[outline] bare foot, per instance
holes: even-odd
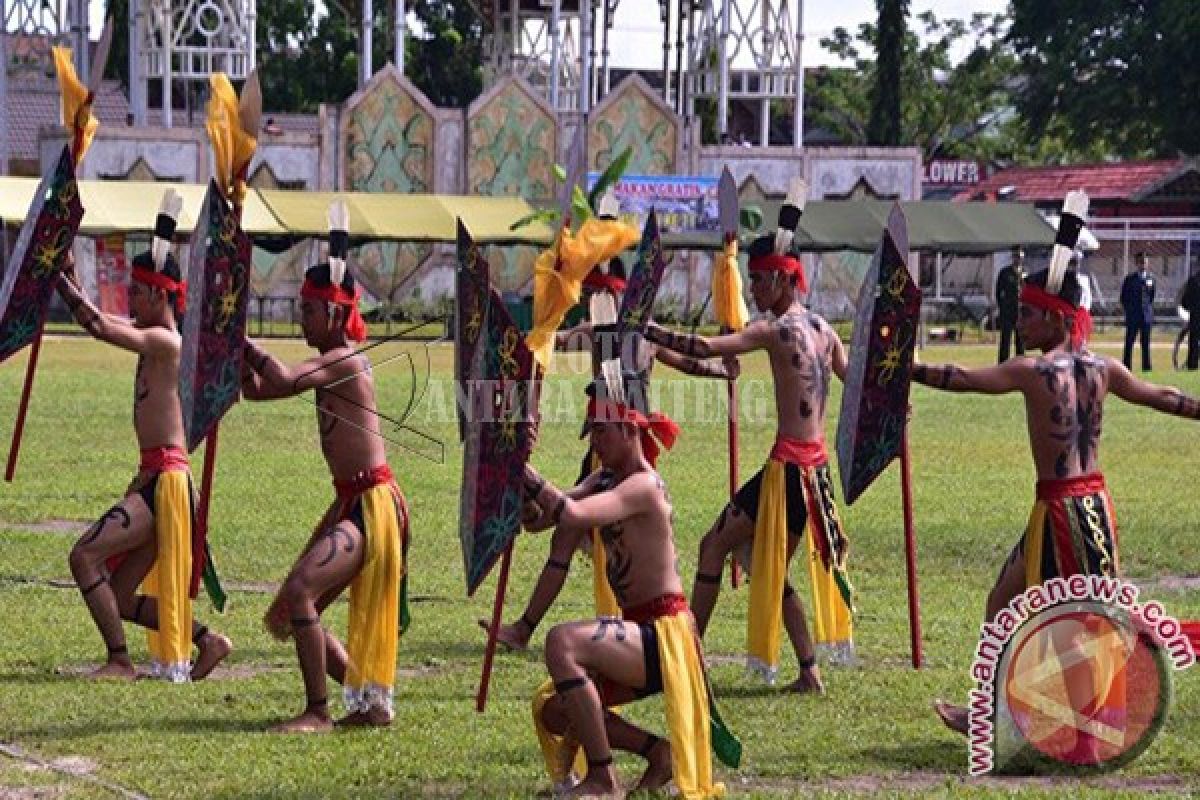
[[[560,796],[568,798],[582,797],[597,798],[614,798],[619,800],[625,796],[617,783],[615,772],[611,765],[602,770],[591,770],[585,779]]]
[[[497,632],[497,641],[509,650],[516,651],[523,651],[527,649],[532,633],[525,624],[520,622],[510,625],[499,625]],[[490,629],[490,622],[479,618],[478,623],[485,632]]]
[[[941,700],[934,700],[933,708],[946,727],[955,732],[965,735],[968,729],[968,713],[965,707],[951,704]]]
[[[825,690],[818,667],[814,666],[806,669],[802,669],[798,678],[784,687],[783,691],[800,694],[811,693],[823,696]]]
[[[351,712],[335,723],[335,727],[387,727],[392,723],[393,715],[384,709],[373,707],[366,712],[359,711]]]
[[[202,680],[209,675],[214,668],[229,655],[232,650],[232,641],[221,634],[210,631],[202,638],[198,648],[198,655],[191,671],[191,677],[193,681]]]
[[[663,739],[658,741],[647,756],[648,765],[641,778],[632,791],[653,791],[664,787],[672,780],[672,765],[670,744],[668,740]]]
[[[283,723],[268,728],[268,733],[282,734],[301,733],[325,733],[333,730],[333,723],[327,714],[307,710],[298,716]]]
[[[136,670],[132,664],[127,662],[113,661],[109,661],[104,665],[90,672],[87,677],[91,679],[109,679],[132,680],[137,679],[137,674]]]

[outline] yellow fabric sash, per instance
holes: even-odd
[[[366,548],[361,570],[350,584],[349,636],[346,641],[346,686],[343,690],[347,711],[368,711],[374,706],[391,711],[392,688],[396,680],[396,651],[400,642],[400,582],[406,568],[401,540],[400,520],[396,512],[396,497],[389,483],[381,483],[361,494],[362,514],[367,529],[363,531]]]
[[[713,781],[711,734],[708,692],[689,612],[660,617],[654,621],[658,641],[666,717],[672,756],[673,779],[682,797],[692,800],[722,797],[725,793],[724,785]],[[579,777],[586,776],[586,758],[578,742],[568,733],[560,737],[547,730],[542,720],[542,709],[555,695],[553,682],[548,678],[535,692],[532,702],[534,724],[547,773],[558,787],[567,784],[573,771]]]
[[[1123,642],[1117,637],[1110,635],[1100,639],[1094,633],[1085,638],[1086,644],[1095,650],[1086,661],[1091,684],[1091,696],[1088,703],[1093,711],[1099,710],[1099,718],[1094,712],[1090,718],[1098,720],[1099,739],[1118,745],[1123,732],[1127,705],[1127,675],[1125,667],[1129,655]],[[1039,650],[1042,660],[1047,664],[1046,675],[1058,675],[1062,684],[1055,693],[1044,686],[1012,685],[1010,678],[1010,691],[1020,701],[1034,703],[1045,713],[1047,696],[1057,693],[1065,702],[1069,696],[1069,689],[1065,682],[1067,671],[1061,665],[1061,652],[1071,648],[1071,643],[1046,640]],[[1030,515],[1024,538],[1025,584],[1026,589],[1043,584],[1041,571],[1046,537],[1049,508],[1046,502],[1039,499],[1035,503]],[[1072,718],[1056,720],[1078,730],[1079,721]],[[1026,699],[1024,689],[1030,689],[1034,696]],[[1069,710],[1068,704],[1063,702],[1063,711]],[[1079,737],[1091,736],[1080,732]]]
[[[583,280],[595,265],[607,261],[637,242],[641,236],[635,227],[616,220],[602,220],[594,217],[586,220],[575,235],[567,227],[561,230],[553,245],[536,258],[534,269],[533,327],[526,337],[526,343],[545,373],[549,372],[554,346],[554,334],[568,311],[579,302]]]
[[[689,611],[657,618],[654,623],[658,639],[666,716],[672,755],[673,778],[681,796],[689,800],[700,800],[725,796],[725,785],[713,782],[710,717],[708,692]]]
[[[777,675],[782,628],[782,595],[787,576],[787,527],[786,464],[772,457],[764,467],[750,563],[746,566],[752,571],[750,604],[747,625],[748,666],[773,683]],[[827,534],[822,528],[827,524],[838,524],[831,497],[822,497],[822,483],[813,467],[797,465],[802,474],[807,516],[806,552],[812,595],[813,636],[818,650],[825,651],[835,663],[853,662],[852,609],[848,602],[849,586],[839,586],[838,573],[845,565],[824,563],[816,538]],[[830,518],[825,517],[827,507]]]
[[[542,713],[544,707],[556,694],[552,678],[547,678],[535,691],[532,701],[532,711],[535,729],[547,773],[557,788],[572,785],[572,772],[577,778],[586,775],[587,767],[586,755],[569,730],[562,737],[551,732],[543,724]]]
[[[99,127],[99,122],[92,112],[92,99],[86,86],[79,81],[73,63],[71,48],[55,46],[52,50],[60,91],[63,126],[72,134],[72,155],[75,165],[79,166]]]
[[[596,615],[600,617],[619,617],[621,612],[607,576],[607,556],[603,541],[598,529],[592,529],[591,533],[593,573],[593,590]],[[601,467],[600,461],[594,451],[591,455],[591,468],[593,472]]]
[[[785,463],[770,458],[763,470],[752,551],[749,611],[747,619],[748,666],[764,675],[768,682],[773,683],[777,675],[782,624],[782,595],[787,576],[787,529]]]
[[[719,325],[735,332],[744,328],[750,316],[743,295],[741,276],[738,267],[738,244],[736,239],[725,242],[723,255],[715,260],[712,277],[712,295],[715,315]]]
[[[155,492],[154,520],[157,552],[155,561],[142,583],[142,593],[157,598],[159,630],[148,632],[148,643],[152,658],[152,674],[179,683],[190,681],[190,665],[193,605],[189,592],[192,568],[192,530],[190,481],[187,471],[165,471],[158,474]]]
[[[344,688],[345,703],[348,711],[368,711],[372,706],[392,711],[392,699],[399,635],[399,591],[401,579],[406,569],[401,542],[401,528],[392,486],[386,483],[371,488],[361,495],[362,511],[367,530],[363,532],[366,548],[362,569],[351,583],[349,605],[349,633],[347,641],[348,660]]]

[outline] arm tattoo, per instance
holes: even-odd
[[[646,331],[646,338],[656,344],[678,352],[686,356],[698,356],[702,358],[706,358],[712,355],[711,349],[705,340],[700,336],[677,333],[664,328],[652,327]]]
[[[566,496],[561,494],[550,516],[552,522],[556,525],[558,524],[566,502]]]
[[[938,389],[954,391],[963,389],[966,387],[951,385],[956,379],[963,377],[963,370],[953,365],[937,366],[932,366],[924,364],[916,364],[913,370],[913,379],[922,384]]]
[[[711,362],[706,360],[702,360],[692,357],[685,357],[682,363],[685,372],[691,375],[700,377],[721,378],[725,378],[729,375],[722,365],[716,365]]]
[[[1172,391],[1176,396],[1176,405],[1172,412],[1175,415],[1192,419],[1200,419],[1200,400],[1189,396],[1176,388]]]
[[[535,480],[526,480],[524,488],[527,496],[531,499],[536,499],[546,484],[546,480],[539,475]]]

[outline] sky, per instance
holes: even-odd
[[[659,21],[657,0],[621,0],[616,13],[613,30],[610,34],[611,61],[614,66],[630,68],[652,68],[662,66],[662,29]],[[808,0],[803,6],[803,60],[805,67],[842,64],[818,42],[840,26],[854,33],[861,22],[875,22],[877,15],[875,0]],[[1009,0],[914,0],[910,5],[910,28],[917,14],[931,9],[939,19],[950,18],[969,19],[974,12],[998,13],[1005,10]],[[740,0],[740,7],[750,9],[754,4],[754,0]],[[787,0],[794,16],[797,0]]]
[[[659,20],[659,0],[620,0],[610,38],[611,64],[616,67],[652,69],[661,66],[662,52],[662,29]],[[841,62],[818,44],[820,39],[829,35],[835,27],[842,26],[853,32],[861,22],[875,21],[877,14],[874,0],[810,0],[803,4],[804,32],[803,62],[805,66],[836,65]],[[1008,0],[913,0],[910,4],[911,17],[930,9],[940,18],[968,18],[975,12],[997,13],[1007,8]],[[106,3],[101,0],[91,0],[90,9],[92,31],[100,31]],[[756,0],[737,0],[743,8],[750,9]],[[798,0],[787,0],[794,16]],[[376,5],[390,0],[375,0]]]

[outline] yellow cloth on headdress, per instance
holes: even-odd
[[[361,505],[366,529],[363,533],[366,549],[362,568],[350,585],[349,614],[348,657],[344,688],[345,701],[348,711],[366,711],[373,706],[391,709],[399,634],[400,584],[405,568],[396,498],[390,483],[382,483],[361,493]]]
[[[732,331],[738,331],[745,327],[749,317],[749,313],[744,299],[741,276],[738,267],[738,244],[736,238],[725,242],[723,253],[714,260],[712,282],[712,295],[715,315],[719,325]]]
[[[217,73],[210,77],[211,96],[207,106],[206,128],[212,145],[214,164],[213,175],[218,187],[237,207],[241,206],[246,190],[245,181],[246,171],[256,149],[256,139],[252,133],[243,130],[241,121],[238,96],[225,73]]]
[[[191,488],[187,471],[180,470],[159,472],[154,495],[154,518],[157,553],[155,561],[143,581],[142,592],[157,599],[159,628],[148,633],[148,643],[153,662],[152,673],[177,683],[189,681],[192,631],[193,605],[189,592],[192,572]]]
[[[637,242],[640,236],[636,228],[616,220],[604,220],[593,217],[585,221],[576,234],[564,227],[550,248],[537,256],[534,268],[533,325],[525,342],[544,371],[548,373],[554,346],[554,335],[568,311],[579,302],[583,280],[595,265],[610,259]]]
[[[763,471],[752,550],[749,611],[747,618],[747,647],[750,666],[764,674],[769,681],[774,681],[778,668],[782,621],[781,599],[787,576],[787,530],[785,463],[770,458]]]
[[[95,135],[100,123],[92,113],[92,97],[87,87],[78,78],[74,67],[71,48],[55,46],[52,50],[61,97],[63,126],[72,134],[72,154],[76,167],[80,164]]]

